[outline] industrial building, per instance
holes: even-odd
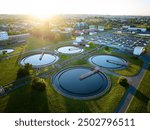
[[[145,48],[143,47],[138,46],[134,48],[133,54],[139,56],[143,53],[145,52]]]
[[[7,40],[9,39],[8,33],[6,31],[2,31],[1,33],[0,31],[0,41]]]
[[[146,32],[148,30],[145,28],[139,28],[127,26],[122,26],[122,28],[132,32],[133,30],[134,32],[138,31],[142,32]]]

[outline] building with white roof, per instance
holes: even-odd
[[[84,40],[84,37],[83,36],[80,36],[76,37],[76,39],[73,43],[73,45],[79,45],[83,44]]]
[[[0,31],[0,41],[7,40],[9,39],[8,33],[6,31],[2,31],[1,33]]]
[[[127,26],[122,26],[123,29],[126,29],[130,31],[138,31],[138,30],[142,32],[146,32],[148,30],[145,28],[139,28]]]
[[[141,28],[129,27],[131,28],[127,28],[131,31],[136,31],[140,30],[142,32],[146,32],[148,30],[145,28]]]
[[[139,47],[135,47],[133,53],[134,55],[138,55],[138,56],[142,54],[144,51],[145,53],[145,48],[143,47],[137,46]]]
[[[83,36],[80,36],[76,37],[76,42],[79,42],[77,43],[82,42],[84,41],[84,37]]]
[[[104,31],[104,26],[98,26],[98,30],[100,31]]]

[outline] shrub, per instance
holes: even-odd
[[[122,77],[121,76],[118,80],[118,83],[122,86],[126,88],[130,87],[129,86],[129,84],[126,78]]]
[[[30,75],[29,71],[24,68],[20,68],[17,73],[17,78],[20,78]]]
[[[19,69],[17,73],[17,78],[21,78],[27,76],[31,75],[30,74],[30,70],[32,69],[32,65],[31,65],[27,63],[26,65],[25,63],[25,66]]]
[[[104,49],[107,51],[109,51],[109,47],[107,45]]]
[[[91,48],[95,47],[94,43],[91,41],[87,43],[89,44]]]
[[[44,91],[46,87],[46,83],[44,79],[40,78],[34,78],[32,81],[31,87],[35,90],[42,91]]]

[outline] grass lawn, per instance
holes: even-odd
[[[18,61],[18,56],[16,56],[14,57],[9,59],[5,59],[1,61],[0,62],[0,85],[4,85],[10,82],[11,82],[16,79],[16,73],[19,68]]]
[[[32,36],[33,37],[28,38],[26,42],[26,50],[30,50],[39,48],[50,45],[50,41],[41,39],[41,38],[36,37]]]
[[[53,42],[48,40],[44,40],[40,38],[33,36],[29,38],[28,39],[26,42],[26,51],[29,50],[37,49],[40,48],[48,46],[50,46],[50,48],[48,49],[53,50],[57,48],[57,47],[61,46],[60,44],[56,43]],[[61,41],[64,42],[66,46],[67,44],[68,46],[68,41],[70,40],[64,40],[66,41]],[[64,47],[64,44],[62,43],[62,47],[63,45]]]
[[[150,44],[148,44],[146,48],[146,49],[149,53],[150,49]]]
[[[136,94],[133,99],[127,111],[128,112],[135,112],[140,113],[140,112],[144,113],[149,111],[150,113],[150,110],[148,110],[148,101],[150,101],[150,86],[149,82],[150,78],[150,66],[149,64],[149,68],[146,72],[142,81],[141,82],[141,83],[136,93]]]
[[[143,61],[140,60],[132,56],[128,56],[124,54],[119,54],[115,53],[115,55],[116,55],[123,58],[129,62],[129,66],[125,69],[121,70],[116,70],[115,72],[122,75],[127,76],[133,76],[137,74],[140,70],[143,64]]]
[[[11,48],[15,50],[14,52],[10,53],[11,54],[16,54],[24,52],[27,45],[25,44],[21,44],[19,45],[19,44],[8,48]]]

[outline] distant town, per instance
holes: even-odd
[[[77,15],[65,14],[55,15],[45,19],[40,19],[36,17],[27,15],[9,15],[1,14],[0,17],[0,97],[0,112],[40,112],[84,112],[129,113],[146,113],[150,112],[150,87],[149,83],[150,71],[150,16],[133,16],[92,15],[83,14]]]

